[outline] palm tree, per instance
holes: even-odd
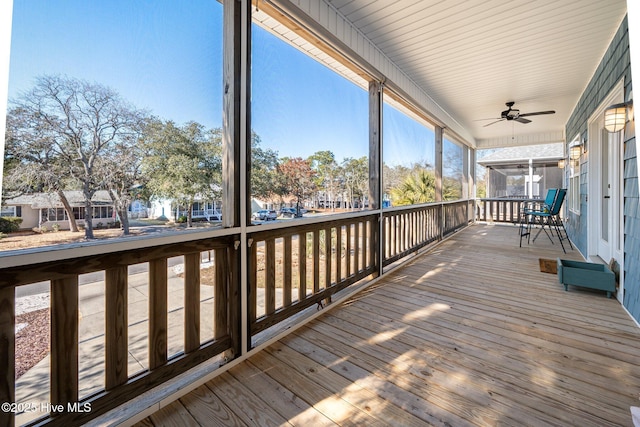
[[[433,171],[421,169],[414,172],[407,176],[403,182],[398,187],[391,189],[390,193],[393,205],[397,206],[417,204],[431,202],[435,201],[435,175]]]

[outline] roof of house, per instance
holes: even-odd
[[[4,200],[4,204],[9,205],[29,205],[34,209],[62,207],[63,206],[57,193],[31,193]],[[83,192],[78,190],[71,191],[63,191],[72,207],[84,206],[84,199]],[[93,196],[92,201],[94,205],[111,205],[113,203],[107,191],[103,190],[99,190]]]
[[[495,164],[502,164],[528,162],[530,158],[535,163],[541,161],[556,161],[564,158],[564,152],[563,143],[553,143],[551,144],[534,145],[514,147],[507,147],[499,149],[492,153],[478,160],[478,163],[484,166]]]

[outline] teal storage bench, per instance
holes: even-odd
[[[568,285],[572,285],[576,286],[602,290],[607,292],[607,297],[610,298],[612,292],[615,292],[615,275],[606,265],[600,264],[568,260],[564,260],[557,258],[557,271],[559,283],[564,284],[565,290],[568,291]]]

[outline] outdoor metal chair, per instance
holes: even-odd
[[[540,232],[544,231],[549,238],[552,244],[553,244],[552,234],[554,229],[565,254],[566,250],[563,243],[563,240],[567,240],[571,249],[573,249],[572,245],[567,235],[565,227],[559,214],[561,207],[566,195],[566,189],[558,189],[554,201],[548,211],[544,209],[541,211],[525,211],[526,216],[529,218],[527,230],[529,237],[532,224],[539,224],[540,228],[533,239],[534,243]],[[549,232],[545,229],[549,227]]]
[[[531,215],[538,212],[549,212],[555,201],[558,192],[558,188],[549,188],[547,192],[543,205],[536,209],[534,209],[534,205],[531,201],[527,206],[526,204],[520,213],[520,224],[519,228],[520,240],[520,248],[522,245],[522,238],[525,236],[529,236],[527,241],[529,244],[530,235]]]

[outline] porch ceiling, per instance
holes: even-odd
[[[544,0],[528,1],[480,0],[459,1],[415,0],[376,1],[372,0],[325,0],[357,28],[443,108],[470,131],[479,147],[511,145],[514,141],[534,143],[558,141],[570,114],[604,54],[626,12],[626,0],[580,0],[568,1]],[[499,118],[507,101],[513,101],[521,113],[555,109],[556,114],[531,117],[532,122],[527,124],[505,121],[483,127],[492,121],[479,119]]]

